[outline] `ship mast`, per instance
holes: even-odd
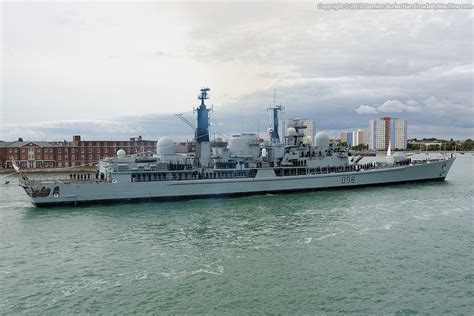
[[[200,89],[201,93],[198,95],[198,99],[201,100],[201,105],[193,110],[197,113],[197,127],[195,131],[195,139],[197,143],[204,142],[209,142],[209,115],[210,109],[206,107],[205,100],[210,98],[209,94],[210,88],[206,87]]]
[[[267,111],[271,111],[272,120],[270,124],[271,134],[271,139],[272,143],[279,143],[280,141],[280,137],[278,132],[279,126],[278,110],[279,111],[281,111],[285,108],[281,105],[276,105],[276,89],[274,89],[274,96],[273,105],[268,108],[267,107]]]
[[[197,126],[195,130],[196,152],[196,158],[198,158],[199,162],[202,167],[207,167],[209,163],[210,159],[210,152],[209,131],[210,121],[209,112],[212,111],[212,108],[207,108],[205,102],[210,97],[208,93],[211,89],[209,87],[205,87],[200,89],[200,94],[198,95],[198,99],[201,100],[201,105],[193,110],[197,113]]]

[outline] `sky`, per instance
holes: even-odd
[[[149,140],[168,135],[178,140],[191,139],[194,131],[173,115],[180,112],[194,123],[193,107],[200,105],[197,96],[201,87],[210,86],[211,98],[207,104],[215,106],[211,116],[211,134],[217,136],[243,132],[265,132],[271,119],[266,109],[275,102],[284,106],[283,119],[296,117],[315,120],[317,131],[324,130],[334,138],[340,131],[367,128],[368,120],[386,116],[398,117],[408,121],[408,137],[474,138],[473,69],[473,10],[322,10],[317,7],[318,1],[208,2],[150,2],[80,1],[74,2],[2,1],[1,6],[1,77],[0,140],[71,140],[73,134],[80,134],[85,139],[126,139],[140,135]]]

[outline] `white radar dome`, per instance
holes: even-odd
[[[157,145],[157,153],[163,155],[174,155],[175,153],[175,144],[173,140],[171,138],[167,137],[163,137],[159,139]]]
[[[122,159],[123,158],[127,157],[126,156],[126,152],[122,149],[119,149],[116,154],[117,154],[117,157]]]
[[[314,138],[314,142],[315,146],[320,147],[329,147],[329,136],[324,132],[318,132]]]
[[[287,129],[287,135],[293,137],[298,135],[296,129],[293,127],[291,127]]]

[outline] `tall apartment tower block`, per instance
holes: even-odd
[[[368,130],[368,136],[369,140],[368,143],[370,149],[379,150],[387,150],[390,144],[392,149],[407,149],[407,121],[398,118],[384,117],[379,119],[369,121]]]
[[[357,146],[361,144],[367,144],[367,136],[365,131],[361,129],[357,129],[359,130],[349,131],[345,131],[340,133],[340,139],[341,143],[346,143],[351,146]]]

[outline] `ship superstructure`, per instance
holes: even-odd
[[[351,158],[347,148],[331,144],[327,134],[319,131],[314,138],[314,146],[310,145],[304,135],[305,126],[296,120],[288,130],[284,139],[280,139],[278,132],[278,113],[283,107],[274,105],[270,108],[272,115],[272,125],[269,130],[269,140],[264,140],[254,133],[245,133],[233,135],[226,143],[211,140],[209,136],[210,108],[206,107],[205,100],[209,99],[209,88],[202,88],[198,97],[200,104],[195,110],[197,117],[197,125],[195,129],[195,153],[176,153],[175,143],[171,138],[163,137],[158,140],[156,154],[126,155],[124,150],[120,149],[115,157],[99,161],[95,175],[79,176],[71,173],[67,179],[48,180],[22,179],[20,183],[35,205],[74,204],[131,200],[173,199],[203,197],[222,195],[234,195],[311,190],[326,188],[359,186],[427,180],[444,180],[455,158],[451,156],[445,156],[436,160],[414,162],[404,156],[392,156],[381,162],[360,163],[364,160]]]

